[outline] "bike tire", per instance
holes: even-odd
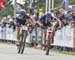
[[[49,55],[50,43],[50,34],[48,37],[48,41],[46,49],[46,55]]]
[[[26,36],[27,34],[26,33],[28,32],[24,31],[23,33],[23,37],[21,49],[21,54],[25,53],[24,52],[24,50],[26,42]]]
[[[20,45],[18,47],[18,53],[19,53],[23,54],[25,46],[26,40],[26,32],[24,31],[22,31],[22,33],[20,37]]]

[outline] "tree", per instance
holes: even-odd
[[[75,0],[69,0],[69,4],[71,5],[75,5]]]

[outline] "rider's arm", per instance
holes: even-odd
[[[32,25],[35,25],[35,21],[33,17],[34,16],[30,16],[29,15],[30,19],[29,21],[30,21]]]
[[[15,17],[14,19],[14,23],[16,26],[17,21]]]
[[[14,21],[15,26],[16,25],[19,25],[19,20],[20,20],[17,16]]]
[[[57,22],[58,22],[60,27],[62,26],[62,22],[57,18],[55,18]]]

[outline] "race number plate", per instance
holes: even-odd
[[[28,27],[27,26],[23,26],[22,25],[21,30],[28,30]]]
[[[53,31],[52,27],[48,27],[47,32],[53,32]]]

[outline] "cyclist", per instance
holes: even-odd
[[[19,39],[20,27],[22,25],[26,25],[27,19],[30,23],[31,22],[32,25],[34,25],[34,20],[32,16],[31,15],[27,15],[26,12],[26,10],[22,9],[22,11],[21,9],[18,17],[16,17],[15,25],[16,23],[16,29],[17,39],[16,44],[19,45]]]
[[[54,20],[55,20],[60,23],[59,24],[61,27],[61,21],[55,17],[50,14],[52,13],[48,13],[44,15],[40,18],[40,20],[43,26],[43,32],[45,33],[44,36],[45,34],[44,39],[44,48],[43,48],[45,51],[46,47],[46,40],[48,40],[47,37],[48,37],[46,29],[47,31],[48,27],[51,27],[52,26],[51,21]]]

